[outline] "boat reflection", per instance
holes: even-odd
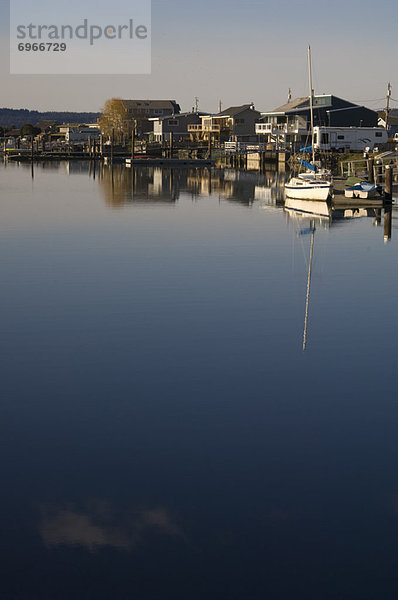
[[[303,220],[308,219],[317,223],[317,225],[325,229],[337,226],[353,219],[364,218],[372,218],[373,225],[377,226],[381,224],[382,218],[382,213],[384,208],[385,230],[387,226],[388,231],[384,236],[391,240],[391,228],[389,216],[391,213],[391,205],[385,205],[382,200],[375,200],[371,202],[358,199],[348,202],[342,196],[325,201],[319,201],[299,200],[287,198],[284,206],[284,210],[288,218]]]
[[[287,215],[295,217],[309,217],[313,218],[316,217],[319,222],[324,223],[331,224],[332,220],[332,205],[330,200],[323,201],[294,199],[290,198],[286,198],[284,209]]]

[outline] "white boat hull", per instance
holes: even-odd
[[[332,184],[328,183],[322,184],[315,184],[291,185],[289,183],[285,185],[285,191],[286,197],[294,199],[305,200],[321,200],[326,201],[332,192]]]

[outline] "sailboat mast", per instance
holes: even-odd
[[[311,49],[309,44],[308,49],[308,59],[309,81],[309,90],[310,108],[311,130],[311,135],[312,157],[312,161],[315,162],[314,135],[314,130],[313,107],[313,96],[312,73]]]

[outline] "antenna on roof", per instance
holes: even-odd
[[[289,88],[288,91],[288,97],[287,101],[289,104],[292,98],[291,89],[292,88]]]
[[[196,114],[198,112],[199,104],[199,98],[197,97],[195,97],[195,110]]]
[[[219,100],[219,113],[223,112],[222,111],[222,102],[223,101]]]

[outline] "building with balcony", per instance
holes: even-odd
[[[261,118],[261,113],[255,109],[254,104],[247,104],[239,106],[232,107],[213,115],[208,114],[201,117],[201,122],[200,127],[190,127],[189,130],[198,139],[208,140],[210,136],[213,140],[221,143],[227,141],[248,141],[253,140],[256,133],[255,128],[256,122]]]
[[[96,122],[91,124],[64,124],[59,127],[59,132],[60,136],[64,138],[66,142],[72,144],[87,143],[89,139],[93,141],[95,140],[99,140],[101,132]]]
[[[303,97],[292,100],[270,112],[261,113],[260,121],[256,125],[256,132],[260,140],[295,149],[299,146],[307,145],[310,141],[310,97]],[[314,95],[313,100],[313,106],[314,126],[341,127],[377,127],[378,116],[377,112],[342,99],[332,95]]]
[[[194,112],[189,112],[163,116],[149,119],[153,124],[153,141],[160,142],[167,141],[170,139],[170,135],[172,132],[175,141],[183,141],[192,137],[192,132],[196,132],[201,129],[201,117],[207,113],[192,111]]]

